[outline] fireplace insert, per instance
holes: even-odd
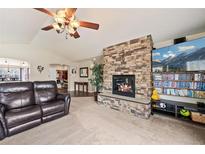
[[[133,75],[113,75],[112,83],[113,83],[112,89],[112,93],[115,94],[121,95],[124,96],[135,97],[135,76]]]

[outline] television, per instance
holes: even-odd
[[[201,38],[197,39],[177,44],[170,46],[157,49],[153,50],[152,53],[152,68],[153,72],[171,72],[190,71],[204,71],[205,69],[205,36]]]

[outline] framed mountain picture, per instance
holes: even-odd
[[[198,39],[170,46],[162,48],[157,49],[152,51],[152,68],[153,72],[171,72],[190,71],[204,71],[205,69],[205,37],[203,37]]]

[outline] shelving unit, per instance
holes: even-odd
[[[197,102],[200,102],[205,103],[205,71],[201,72],[197,71],[191,72],[186,72],[188,71],[184,72],[157,72],[153,73],[153,85],[154,87],[158,92],[160,96],[160,100],[158,101],[152,101],[152,112],[155,113],[159,113],[168,115],[173,117],[179,119],[187,121],[192,121],[192,119],[191,115],[187,117],[183,116],[180,114],[180,110],[183,109],[190,111],[191,114],[193,112],[205,115],[205,106],[201,111],[197,105]],[[166,107],[164,109],[160,104],[160,103],[164,103]]]
[[[185,97],[200,98],[205,99],[205,72],[201,72],[195,71],[197,72],[159,72],[153,73],[153,82],[154,88],[156,88],[159,94],[167,95],[180,96]]]
[[[191,112],[199,112],[201,114],[205,114],[205,107],[202,111],[201,108],[199,111],[199,106],[198,108],[197,104],[185,103],[183,102],[175,101],[160,99],[162,100],[156,101],[152,101],[152,114],[156,113],[165,114],[178,119],[190,122],[193,122],[191,116],[191,115],[187,117],[181,115],[180,113],[180,109],[185,109],[190,111]],[[164,103],[166,106],[166,108],[162,108],[160,105],[160,103]],[[194,123],[196,123],[195,121]],[[199,124],[201,124],[200,122]],[[203,123],[202,125],[204,125]]]

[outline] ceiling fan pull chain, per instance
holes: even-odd
[[[65,38],[68,39],[68,34],[67,32]]]

